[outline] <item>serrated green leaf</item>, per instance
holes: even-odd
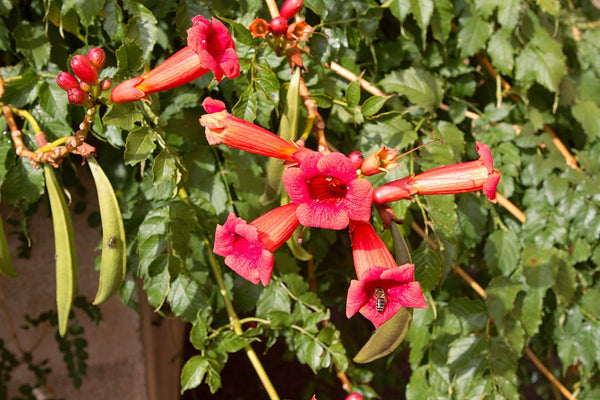
[[[125,163],[133,166],[148,159],[155,149],[156,147],[156,142],[155,133],[145,126],[141,128],[138,128],[130,132],[127,137],[125,146],[124,159]]]
[[[484,258],[488,267],[492,270],[497,270],[504,276],[509,276],[519,265],[520,244],[516,235],[511,231],[496,231],[487,238],[484,250]]]
[[[386,91],[393,91],[405,96],[412,102],[425,109],[430,112],[437,108],[441,102],[443,91],[435,78],[428,72],[421,69],[412,68],[400,72],[395,71],[387,75],[380,83]]]
[[[499,2],[498,7],[498,21],[506,30],[512,31],[515,27],[520,22],[519,15],[521,11],[522,4],[521,0],[504,0]]]
[[[437,284],[441,276],[442,270],[441,262],[438,255],[430,248],[426,246],[422,246],[413,253],[413,262],[415,266],[415,281],[420,282],[423,291],[427,292],[433,289]]]
[[[147,60],[156,42],[158,33],[157,23],[158,23],[151,11],[146,8],[143,4],[134,2],[125,2],[125,7],[129,13],[133,15],[128,21],[125,31],[125,36],[135,42],[142,51],[144,60]]]
[[[142,68],[144,64],[142,56],[143,52],[140,46],[132,40],[126,40],[115,52],[119,71],[126,76],[134,74]]]
[[[172,281],[170,290],[167,299],[171,309],[175,315],[185,321],[192,322],[197,319],[196,318],[197,311],[206,308],[209,303],[203,289],[198,283],[182,274],[180,274]]]
[[[523,273],[529,285],[535,287],[547,288],[553,285],[557,274],[559,261],[557,251],[545,249],[540,249],[530,244],[525,247],[522,254],[523,264]]]
[[[537,82],[552,92],[556,92],[563,77],[567,74],[566,63],[566,58],[562,50],[562,45],[551,37],[540,28],[538,28],[533,38],[524,48],[516,58],[516,79],[522,81],[527,84]]]
[[[484,46],[490,36],[492,29],[488,23],[477,14],[474,14],[468,17],[461,18],[460,23],[460,29],[458,34],[461,57],[469,57],[473,55]]]
[[[68,98],[66,92],[59,87],[54,80],[52,81],[41,81],[38,87],[39,99],[39,103],[42,109],[57,122],[57,129],[52,129],[52,133],[57,137],[62,137],[72,135],[71,127],[66,120],[68,104]]]
[[[16,50],[20,51],[39,72],[47,63],[50,57],[51,45],[42,26],[32,26],[29,21],[21,20],[14,30],[12,37],[14,38],[16,45]]]
[[[251,122],[255,120],[257,113],[257,101],[256,97],[255,92],[251,84],[242,94],[237,102],[232,109],[232,114],[237,117],[245,120]]]
[[[104,17],[103,22],[103,27],[113,41],[118,42],[122,42],[124,34],[123,19],[123,13],[121,8],[116,1],[107,1],[103,10]]]
[[[262,292],[257,303],[256,316],[260,318],[268,318],[270,313],[274,311],[280,311],[290,313],[291,309],[291,304],[290,299],[285,289],[282,285],[272,284],[266,287]]]
[[[154,163],[152,167],[152,172],[155,194],[159,198],[165,198],[174,197],[177,193],[177,186],[181,180],[182,176],[182,173],[179,168],[177,157],[168,147],[159,153],[154,160]]]
[[[490,55],[493,65],[497,68],[500,73],[507,74],[512,74],[514,67],[514,57],[515,49],[511,42],[511,35],[509,31],[505,29],[500,29],[492,34],[487,46],[487,51]]]
[[[142,121],[143,115],[133,103],[114,103],[110,107],[108,111],[104,116],[102,120],[105,125],[115,125],[123,129],[130,130],[137,126],[134,123]]]
[[[537,5],[539,6],[541,10],[555,17],[559,15],[560,9],[560,2],[557,0],[536,0]]]
[[[414,18],[422,31],[422,35],[424,38],[432,16],[434,8],[434,4],[433,0],[410,0],[410,8]]]
[[[454,17],[454,5],[448,0],[439,0],[435,2],[435,6],[431,22],[432,32],[434,38],[441,43],[446,43],[447,40],[452,28],[452,21]]]
[[[7,173],[4,178],[2,189],[4,195],[3,200],[10,204],[20,204],[21,202],[30,203],[34,203],[38,201],[40,197],[44,192],[44,185],[43,170],[32,167],[27,159],[20,157],[17,161]]]
[[[576,104],[570,109],[573,116],[582,126],[586,134],[591,138],[600,138],[600,107],[591,101],[584,101]]]
[[[400,22],[404,22],[404,21],[410,12],[411,5],[409,0],[392,0],[389,6],[390,11],[394,17],[396,17]]]
[[[103,9],[104,5],[104,0],[70,0],[63,3],[61,12],[65,12],[71,9],[75,10],[79,17],[82,24],[86,28],[90,26],[97,19],[99,12]]]
[[[39,78],[36,72],[32,69],[28,69],[22,73],[9,83],[5,83],[5,91],[2,97],[3,103],[16,107],[22,107],[27,104],[32,103],[37,97],[38,93],[37,89]]]
[[[209,362],[204,356],[198,355],[194,355],[188,360],[187,360],[182,369],[180,380],[181,388],[181,395],[185,391],[199,386],[202,382],[209,368]]]

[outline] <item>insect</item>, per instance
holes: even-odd
[[[383,312],[387,302],[387,299],[386,294],[384,289],[380,287],[377,287],[374,292],[374,296],[376,300],[376,308],[377,312],[381,313]]]
[[[116,244],[116,240],[117,240],[115,236],[113,235],[114,236],[110,236],[107,242],[107,246],[110,248],[115,248]]]

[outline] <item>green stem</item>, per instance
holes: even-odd
[[[42,131],[39,125],[35,119],[28,111],[16,108],[11,107],[11,111],[15,114],[29,122],[35,134],[42,132]]]
[[[231,301],[228,295],[219,264],[215,258],[213,253],[209,250],[208,255],[209,264],[219,287],[220,293],[223,298],[225,304],[225,308],[235,333],[241,336],[243,333],[242,326]],[[267,392],[271,400],[278,400],[280,399],[262,365],[258,357],[251,346],[248,343],[244,348],[247,356],[255,370],[260,380]],[[210,249],[210,241],[205,238],[205,242]]]

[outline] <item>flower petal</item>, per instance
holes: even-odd
[[[388,269],[382,272],[380,276],[380,279],[390,280],[395,282],[404,284],[409,283],[414,281],[414,264],[407,263],[397,267]]]
[[[371,214],[371,205],[373,194],[372,184],[366,179],[360,178],[362,179],[355,179],[350,182],[346,196],[343,203],[345,209],[350,219],[361,221],[369,221]]]
[[[305,226],[339,230],[344,229],[349,223],[349,219],[347,213],[342,209],[338,207],[333,207],[318,203],[311,200],[311,201],[299,205],[297,211],[297,216],[300,223]]]
[[[347,297],[346,310],[346,314],[347,318],[351,317],[359,311],[364,305],[368,303],[369,299],[369,293],[365,289],[365,285],[363,282],[356,280],[352,280],[349,287]]]
[[[405,284],[388,288],[388,301],[392,303],[396,303],[404,307],[417,308],[428,308],[428,307],[421,289],[419,282],[412,282]]]
[[[346,182],[349,182],[357,178],[356,170],[350,160],[346,156],[341,153],[334,152],[320,157],[317,162],[316,167],[321,174],[337,178]]]

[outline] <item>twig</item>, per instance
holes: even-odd
[[[526,215],[516,206],[509,200],[503,196],[501,194],[497,193],[497,199],[499,204],[501,205],[514,216],[522,223],[525,223],[526,219]]]
[[[302,76],[301,77],[299,83],[299,94],[308,113],[307,119],[312,123],[312,128],[318,142],[318,151],[324,154],[329,153],[329,147],[324,135],[325,124],[322,117],[318,111],[318,107],[311,95]]]
[[[279,13],[279,9],[275,1],[276,0],[265,0],[266,3],[269,10],[269,12],[271,16],[271,18],[274,18],[280,15]]]
[[[528,348],[524,351],[527,356],[534,364],[546,377],[561,393],[566,398],[576,400],[575,396],[567,389],[563,386],[561,382],[557,380],[555,376],[545,367],[539,359],[533,352],[533,351]]]

